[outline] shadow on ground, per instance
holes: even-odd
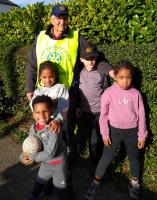
[[[0,139],[0,150],[1,148],[0,155],[0,200],[27,200],[28,198],[36,177],[38,169],[38,165],[30,166],[25,166],[19,163],[18,159],[21,150],[21,146],[13,142],[8,137]],[[128,181],[127,177],[121,174],[112,174],[108,180],[104,179],[103,183],[94,200],[130,200],[127,189]],[[76,198],[76,200],[84,200],[84,194],[91,180],[86,178],[86,175],[88,171],[89,165],[89,161],[85,160],[78,159],[73,168],[73,186]],[[157,200],[157,194],[149,191],[150,190],[144,190],[144,200]],[[42,195],[40,200],[52,200],[52,197],[46,197]],[[67,199],[70,200],[75,200],[73,199]]]
[[[25,166],[19,163],[16,164],[8,168],[0,174],[0,190],[1,200],[23,200],[28,199],[28,198],[31,188],[33,185],[37,172],[37,165],[35,169],[35,167],[31,167]]]

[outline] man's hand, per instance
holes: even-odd
[[[138,141],[138,149],[140,149],[144,148],[145,144],[145,141]]]
[[[26,94],[28,100],[31,101],[31,100],[33,96],[33,92],[30,92]]]
[[[61,123],[55,120],[52,120],[48,125],[49,130],[52,132],[59,133],[61,128]]]
[[[112,143],[111,142],[110,138],[105,139],[103,140],[104,144],[105,145],[109,147]]]

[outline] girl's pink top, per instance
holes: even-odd
[[[140,93],[137,89],[133,88],[131,88],[127,90],[121,89],[117,83],[115,83],[110,87],[106,89],[102,95],[101,100],[101,111],[99,121],[100,125],[100,129],[103,139],[105,139],[109,138],[109,124],[114,127],[117,128],[124,129],[128,129],[138,127],[138,140],[140,141],[145,140],[147,136],[147,132],[145,118],[145,114],[143,102],[142,97]]]

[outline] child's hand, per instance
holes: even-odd
[[[76,110],[76,116],[78,119],[81,115],[81,110],[82,109],[78,108]]]
[[[144,148],[145,144],[145,141],[138,141],[138,149],[140,149]]]
[[[105,139],[103,140],[104,144],[104,145],[109,146],[112,144],[110,138]]]
[[[115,77],[114,70],[110,70],[109,72],[109,76],[114,79],[115,79]]]
[[[30,165],[34,163],[35,162],[29,159],[29,154],[27,153],[22,153],[22,160],[21,158],[20,162],[25,165]]]
[[[49,123],[48,127],[51,132],[59,133],[60,132],[61,126],[60,122],[56,121],[57,120],[53,120]]]

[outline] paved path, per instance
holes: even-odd
[[[28,167],[23,165],[19,163],[19,155],[21,151],[21,145],[15,143],[9,136],[0,137],[0,200],[27,200],[29,194],[32,187],[37,173],[38,167],[37,165]],[[127,187],[125,183],[123,187],[123,181],[120,177],[120,181],[114,182],[111,180],[102,186],[100,190],[95,199],[96,200],[129,200],[127,192]],[[76,200],[84,200],[83,195],[87,187],[88,183],[87,179],[85,177],[86,172],[87,174],[87,170],[88,162],[80,162],[78,161],[73,170],[73,185],[76,196]],[[49,197],[41,196],[40,200],[53,200]]]

